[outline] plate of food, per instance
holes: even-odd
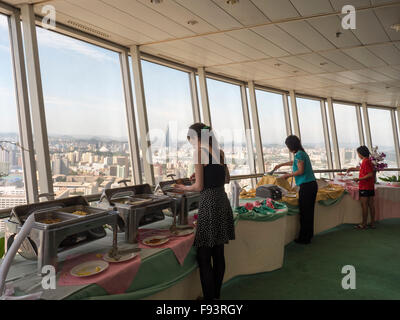
[[[169,238],[165,236],[152,236],[150,237],[146,238],[141,242],[145,245],[150,246],[158,246],[164,244],[169,241]]]
[[[119,253],[117,257],[111,257],[109,253],[107,253],[103,256],[103,260],[104,260],[111,263],[115,263],[124,262],[132,259],[136,257],[137,256],[135,253],[131,252],[131,253],[120,254]]]
[[[109,265],[106,261],[100,260],[92,260],[94,261],[90,261],[82,263],[78,265],[71,269],[70,273],[72,276],[79,277],[86,277],[99,274],[100,273],[106,270],[109,266]]]

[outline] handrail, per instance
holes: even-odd
[[[230,176],[231,180],[242,180],[247,179],[258,178],[262,177],[267,174],[261,173],[257,174],[240,175]],[[344,169],[323,169],[321,170],[314,170],[314,173],[330,173],[345,172],[348,170]],[[83,197],[89,202],[99,201],[101,196],[101,192],[97,194],[87,195]],[[0,209],[0,219],[3,219],[9,217],[11,213],[12,208],[7,208],[5,209]],[[388,168],[381,170],[382,171],[399,171],[400,173],[400,168]],[[275,174],[285,174],[289,172],[282,172],[278,171],[280,172],[275,172]]]

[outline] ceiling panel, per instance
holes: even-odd
[[[275,59],[269,59],[267,60],[259,61],[256,66],[258,68],[262,70],[265,70],[264,74],[263,79],[271,79],[276,78],[289,77],[299,75],[306,75],[310,74],[306,72],[292,66],[288,64],[286,64]]]
[[[342,51],[356,60],[368,67],[377,67],[386,65],[384,61],[376,56],[365,47],[359,47],[357,48],[347,49],[343,49]]]
[[[218,30],[217,28],[208,23],[203,19],[193,13],[179,4],[173,1],[164,1],[156,5],[152,4],[147,0],[137,0],[142,4],[164,16],[172,20],[197,34],[210,32]],[[186,23],[191,20],[197,21],[197,23],[193,25]],[[156,20],[157,24],[159,22]]]
[[[299,16],[298,11],[294,7],[289,0],[278,0],[280,1],[272,0],[251,0],[267,17],[273,21],[285,19]]]
[[[139,3],[132,2],[130,11],[124,11],[115,6],[115,1],[108,1],[108,3],[96,0],[69,0],[64,2],[75,5],[74,6],[84,14],[92,13],[100,17],[102,22],[106,20],[127,28],[136,30],[154,39],[160,40],[177,37],[189,36],[195,34],[187,28],[181,26],[170,20],[165,18],[159,14]],[[157,27],[141,19],[141,12],[148,14],[148,11],[159,20]]]
[[[346,69],[350,70],[353,69],[357,69],[364,68],[364,65],[347,55],[342,52],[343,51],[337,50],[333,50],[335,51],[321,52],[320,55],[321,55],[327,59]]]
[[[370,82],[389,81],[393,79],[380,73],[371,69],[361,69],[359,70],[355,70],[351,72],[365,76],[365,78],[366,80],[362,82]]]
[[[280,24],[278,26],[294,37],[305,45],[313,51],[317,51],[333,49],[335,48],[331,43],[318,32],[309,24],[305,21],[297,21],[293,22],[289,22]]]
[[[270,57],[268,56],[262,52],[241,42],[240,41],[225,34],[215,34],[207,36],[205,37],[223,46],[241,54],[249,58],[250,59],[264,59]]]
[[[318,76],[334,80],[342,84],[348,85],[358,83],[358,81],[351,79],[346,77],[341,74],[335,73],[328,73],[324,74],[319,74]]]
[[[274,57],[277,57],[289,55],[289,53],[275,45],[273,43],[261,36],[251,30],[247,30],[243,29],[244,30],[238,30],[226,33],[228,35],[262,52],[267,55]]]
[[[73,28],[74,26],[69,23],[71,21],[93,28],[93,32],[91,29],[86,30],[88,34],[92,34],[99,37],[98,31],[107,34],[107,36],[99,36],[105,39],[119,44],[125,46],[127,46],[139,44],[140,40],[145,41],[146,39],[150,41],[150,38],[144,38],[144,36],[140,34],[137,35],[137,41],[131,39],[131,37],[129,38],[124,37],[119,34],[111,32],[108,30],[103,29],[97,26],[91,25],[86,22],[66,14],[62,13],[61,11],[57,11],[57,19],[58,23],[66,25]],[[35,7],[35,13],[39,15],[40,8]],[[85,41],[82,37],[76,37],[84,41]]]
[[[396,32],[395,30],[390,28],[391,25],[400,23],[400,5],[396,5],[398,6],[393,6],[389,7],[376,9],[374,10],[381,24],[382,24],[384,29],[390,38],[390,39],[394,41],[396,40],[400,40],[400,32]]]
[[[315,18],[308,20],[309,25],[310,24],[327,39],[337,47],[340,48],[360,45],[361,43],[351,31],[352,30],[344,30],[341,26],[341,21],[339,17],[335,15],[336,16],[331,16]],[[340,37],[337,36],[337,32],[341,32]]]
[[[368,48],[368,49],[383,60],[388,64],[400,64],[400,50],[392,44],[384,44],[386,45],[372,46]]]
[[[330,0],[291,0],[291,2],[299,12],[302,16],[307,16],[319,14],[324,13],[329,13],[333,12],[333,9],[329,1]]]
[[[220,7],[224,9],[227,13],[231,15],[243,25],[253,25],[265,23],[270,21],[263,13],[263,12],[256,7],[250,0],[243,0],[233,5],[227,3],[226,0],[211,0],[215,3]]]
[[[330,0],[331,3],[335,11],[341,12],[343,6],[351,4],[352,5],[356,8],[365,7],[367,7],[371,5],[370,0],[350,0],[352,1],[346,0]]]
[[[189,43],[184,40],[180,40],[169,43],[163,43],[147,45],[141,46],[140,48],[145,51],[150,50],[154,51],[156,49],[164,50],[172,54],[183,57],[186,59],[192,59],[196,61],[205,61],[203,66],[214,64],[222,64],[231,63],[232,60],[215,53],[203,47],[196,45],[192,43]]]
[[[367,79],[365,76],[360,74],[353,71],[345,71],[337,73],[338,76],[342,76],[346,78],[348,78],[355,81],[359,83],[368,82],[371,79]],[[367,82],[366,80],[366,79],[368,80]]]
[[[378,43],[381,42],[388,41],[389,39],[384,29],[375,14],[373,10],[365,10],[363,11],[358,11],[356,14],[356,29],[352,30],[352,31],[360,41],[364,44]]]
[[[316,53],[312,53],[308,54],[305,54],[298,57],[310,63],[322,69],[326,72],[335,72],[344,71],[345,69],[320,55]]]
[[[325,71],[321,68],[304,60],[299,57],[295,56],[290,56],[292,57],[285,57],[279,58],[279,61],[281,61],[308,72],[313,73],[324,73]]]
[[[372,4],[376,5],[381,4],[387,4],[392,3],[397,1],[399,0],[371,0]]]
[[[382,74],[384,74],[389,77],[395,79],[400,80],[400,70],[396,70],[396,69],[390,66],[387,66],[383,67],[373,68],[373,70],[374,70],[381,73]]]
[[[241,79],[249,80],[253,80],[279,78],[290,76],[290,74],[281,70],[276,69],[278,68],[269,67],[259,62],[249,62],[251,63],[232,64],[234,65],[221,66],[206,68],[213,72],[217,72],[222,71],[229,74],[231,71],[229,70],[234,70],[236,74],[239,74],[244,77]]]
[[[280,70],[287,72],[293,76],[308,75],[309,75],[309,72],[301,69],[296,66],[286,63],[277,59],[266,59],[268,60],[263,60],[261,63],[267,66],[279,69]]]
[[[249,57],[243,55],[236,52],[205,37],[198,37],[196,38],[191,38],[184,40],[187,43],[193,44],[199,47],[205,48],[206,51],[209,51],[227,58],[231,60],[232,62],[235,61],[245,61],[249,60]]]
[[[258,27],[251,29],[272,42],[276,45],[292,54],[298,54],[311,52],[312,51],[297,40],[281,29],[276,26],[272,25],[268,25],[266,26]]]
[[[158,37],[163,38],[172,36],[160,30],[152,29],[152,32],[147,33],[143,33],[133,27],[128,27],[93,13],[71,3],[64,1],[53,1],[52,5],[56,8],[57,12],[71,16],[73,21],[79,20],[79,21],[96,29],[99,29],[105,32],[111,32],[132,40],[132,42],[137,42],[152,41]],[[43,5],[35,6],[35,12],[40,12]]]
[[[194,14],[200,17],[205,20],[212,25],[221,30],[223,30],[241,27],[242,25],[237,20],[222,9],[210,0],[204,0],[200,1],[196,0],[170,0],[178,3],[189,10]]]

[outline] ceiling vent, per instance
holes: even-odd
[[[110,35],[106,33],[93,28],[71,20],[68,20],[67,23],[75,28],[83,31],[89,33],[94,34],[103,38],[108,38],[112,37]]]

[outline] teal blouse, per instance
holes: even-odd
[[[311,162],[307,153],[303,151],[299,150],[295,155],[294,157],[293,166],[293,172],[296,172],[298,169],[297,161],[299,161],[299,160],[304,162],[304,171],[303,175],[295,176],[296,185],[302,185],[300,184],[311,182],[316,180],[312,167]]]

